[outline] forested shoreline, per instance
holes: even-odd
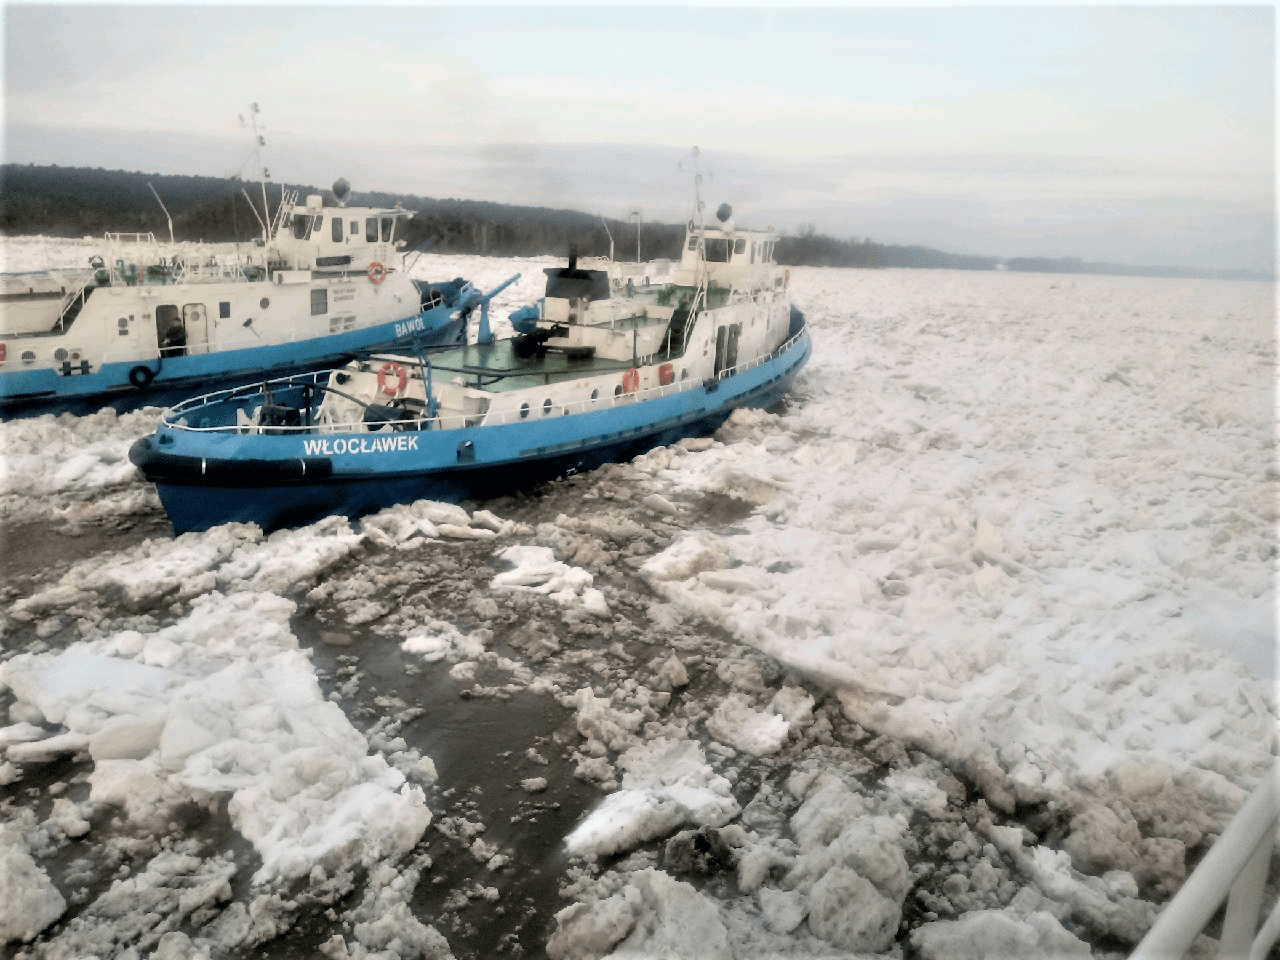
[[[166,239],[171,229],[175,240],[246,241],[261,236],[262,184],[215,177],[168,175],[74,167],[0,164],[0,235],[100,236],[107,231],[152,233]],[[404,233],[410,249],[424,245],[433,252],[501,256],[566,255],[572,247],[582,256],[635,257],[636,223],[575,211],[451,198],[443,199],[373,191],[352,193],[350,203],[389,206],[399,203],[417,212]],[[841,239],[803,231],[798,235],[783,235],[776,246],[776,258],[781,264],[867,268],[926,268],[1271,280],[1251,270],[1223,271],[1094,263],[1076,259],[1017,258],[1003,261],[993,257],[955,254],[924,247],[879,244],[869,239]],[[643,258],[678,257],[684,233],[683,224],[644,223],[641,227],[641,251]],[[320,194],[331,204],[329,190],[308,185],[267,183],[267,203],[274,212],[284,189],[298,190],[299,195]]]

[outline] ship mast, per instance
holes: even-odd
[[[697,251],[699,268],[698,281],[692,308],[696,311],[699,298],[705,300],[709,273],[706,262],[704,202],[701,198],[702,175],[698,168],[699,147],[693,146],[691,150],[695,204],[695,214],[698,233]],[[691,219],[691,225],[695,222]]]
[[[258,123],[259,105],[256,101],[250,104],[249,120],[247,125],[251,127],[254,143],[250,159],[256,162],[258,169],[263,201],[263,215],[258,218],[263,230],[263,242],[270,242],[268,223],[271,221],[266,183],[270,172],[263,166],[261,152],[261,148],[265,146],[265,129],[260,129]],[[246,121],[243,113],[239,118],[241,127],[246,127]],[[253,211],[257,217],[256,206]]]
[[[705,202],[701,199],[700,190],[702,183],[702,175],[698,169],[699,148],[695,146],[691,149],[695,203],[695,214],[699,230],[703,230],[705,226],[704,214]]]

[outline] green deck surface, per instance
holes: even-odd
[[[466,377],[468,386],[479,386],[494,392],[510,391],[537,385],[576,379],[597,374],[624,371],[632,365],[628,362],[593,358],[571,360],[563,353],[550,349],[543,358],[534,357],[522,358],[515,354],[512,340],[499,340],[490,345],[469,344],[465,347],[429,356],[433,378],[443,375],[449,378],[460,374]]]
[[[467,387],[479,387],[494,392],[502,392],[597,375],[622,372],[633,366],[633,362],[598,358],[571,359],[556,349],[549,349],[544,357],[522,358],[515,354],[512,340],[504,339],[489,345],[470,344],[466,346],[428,353],[426,357],[430,364],[433,382],[449,381],[458,376],[464,376]],[[672,359],[678,359],[682,352],[672,352]]]

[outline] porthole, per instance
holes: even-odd
[[[54,353],[54,359],[59,362],[66,360],[68,356],[68,351],[63,348],[57,348]]]
[[[263,297],[260,301],[260,309],[266,310],[269,306],[270,301],[268,297]]]
[[[592,390],[590,397],[591,400],[594,401],[598,400],[599,396],[599,389],[597,388]]]
[[[124,317],[120,317],[117,322],[118,326],[121,330],[127,329],[128,325],[128,318]]]
[[[620,396],[622,393],[622,388],[620,384],[615,386],[613,393],[613,395],[615,398]]]
[[[29,364],[34,362],[36,358],[34,351],[28,350],[21,353],[21,359],[23,363]]]
[[[543,416],[549,415],[551,412],[553,404],[550,398],[548,398],[543,401],[542,408],[542,412]]]
[[[681,369],[680,377],[681,381],[687,380],[689,375],[686,367]]]
[[[520,406],[519,411],[519,415],[521,419],[525,419],[529,416],[530,408],[529,404],[527,402],[523,402]]]

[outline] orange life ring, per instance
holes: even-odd
[[[628,394],[632,394],[638,391],[640,383],[640,376],[637,368],[630,368],[624,374],[622,378],[622,388],[624,393]]]
[[[368,268],[368,277],[375,284],[380,283],[385,279],[386,273],[385,267],[379,262],[372,262]]]
[[[404,367],[393,361],[389,361],[380,368],[378,375],[378,383],[380,391],[387,396],[393,398],[403,393],[407,386],[408,377]],[[398,380],[394,388],[388,384],[387,379],[389,374],[394,374]]]

